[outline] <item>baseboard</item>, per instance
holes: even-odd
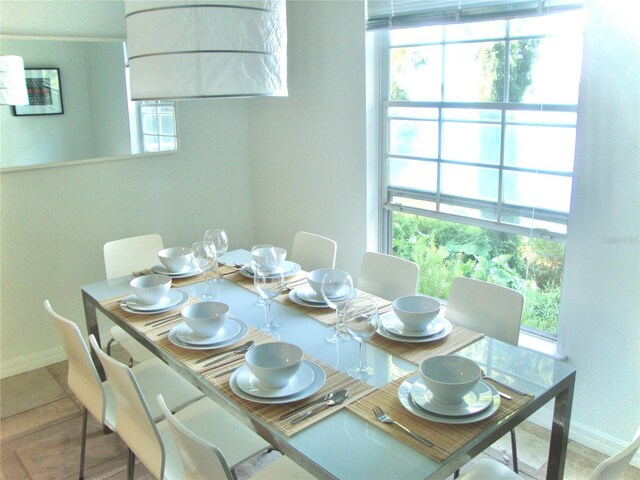
[[[66,355],[62,346],[58,346],[46,350],[7,361],[3,361],[0,365],[0,378],[10,377],[18,374],[23,373],[55,363],[62,361],[66,359]]]
[[[570,428],[569,438],[573,441],[609,456],[613,455],[619,452],[627,446],[629,442],[622,441],[605,433],[572,420]],[[533,414],[528,420],[544,428],[550,428],[552,421],[552,410],[551,405],[547,405]],[[631,460],[630,464],[636,468],[640,468],[640,451],[638,451]]]

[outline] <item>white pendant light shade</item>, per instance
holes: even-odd
[[[127,45],[131,94],[132,100],[150,100],[250,96],[286,96],[287,46],[285,0],[235,1],[126,1]]]
[[[0,104],[9,105],[28,105],[29,101],[27,92],[25,75],[23,57],[12,55],[5,56],[0,56]]]

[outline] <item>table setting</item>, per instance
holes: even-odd
[[[233,254],[224,262],[219,252],[228,248],[227,236],[218,251],[213,243],[197,242],[190,248],[176,247],[163,255],[178,257],[180,262],[162,261],[146,270],[133,273],[128,292],[97,302],[102,311],[131,327],[155,346],[165,359],[191,372],[207,385],[254,418],[288,438],[294,438],[303,430],[320,428],[324,421],[343,411],[435,461],[443,464],[487,428],[497,425],[536,396],[479,374],[476,382],[454,402],[442,402],[426,380],[422,367],[431,359],[458,357],[457,353],[482,339],[482,334],[454,325],[446,319],[438,301],[421,294],[389,301],[355,288],[348,273],[334,269],[306,272],[297,263],[285,260],[286,250],[271,246],[257,245],[244,257]],[[304,352],[295,340],[281,340],[278,331],[292,327],[271,312],[274,302],[288,309],[331,328],[317,342],[337,347],[353,340],[357,343],[357,354],[348,366],[330,365]],[[262,352],[270,348],[289,351],[286,364],[293,358],[297,367],[284,384],[271,384],[255,369]],[[382,385],[375,386],[367,380],[376,376],[376,365],[367,360],[366,343],[373,347],[415,365],[415,371],[406,370]],[[241,308],[239,313],[218,294],[223,281],[250,292],[263,311],[264,319],[246,317],[261,310]]]

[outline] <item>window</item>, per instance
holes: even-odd
[[[131,146],[132,153],[148,153],[175,150],[178,150],[175,101],[132,101],[129,80],[129,68],[127,64],[125,71],[129,116],[129,123]],[[125,47],[125,64],[127,59]]]
[[[137,103],[140,138],[143,152],[156,152],[177,149],[177,139],[175,117],[175,106],[174,102],[162,101],[142,101]]]
[[[385,250],[418,262],[421,268],[420,292],[446,299],[452,278],[463,275],[499,283],[522,291],[527,299],[524,326],[555,336],[565,241],[569,220],[582,46],[582,11],[574,9],[546,15],[398,29],[378,32],[381,48],[381,134],[383,149],[381,157],[382,235]]]

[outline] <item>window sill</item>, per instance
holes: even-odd
[[[557,349],[557,342],[553,340],[535,335],[521,330],[518,345],[525,348],[542,353],[560,361],[564,361],[569,360],[567,356],[558,352]]]

